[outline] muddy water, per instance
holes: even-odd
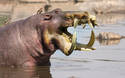
[[[97,48],[96,49],[96,50],[88,52],[84,51],[75,51],[69,56],[65,56],[61,51],[57,50],[55,54],[51,57],[51,67],[45,67],[27,68],[6,68],[0,67],[0,78],[125,78],[125,39],[120,39],[122,40],[110,41],[102,41],[100,42],[96,40],[96,41],[93,47]],[[99,24],[99,27],[96,27],[94,30],[96,35],[98,35],[100,31],[101,32],[113,32],[117,33],[121,35],[125,35],[125,14],[123,13],[114,13],[116,14],[97,15],[97,20]],[[89,40],[91,29],[89,26],[87,27],[83,30],[80,26],[76,29],[78,37],[77,41],[81,43],[87,43]],[[68,31],[72,33],[73,33],[73,28],[69,28]],[[19,19],[25,16],[21,16],[17,18]],[[20,16],[22,14],[21,12]],[[12,19],[14,19],[13,17]],[[16,17],[15,19],[17,19]]]

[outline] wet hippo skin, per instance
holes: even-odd
[[[23,20],[21,20],[8,24],[0,29],[0,66],[24,66],[22,67],[29,66],[45,66],[50,65],[50,61],[49,60],[51,55],[58,49],[63,50],[61,51],[65,50],[65,46],[66,47],[72,44],[68,43],[67,46],[65,44],[65,39],[62,35],[61,37],[61,33],[59,29],[62,25],[62,27],[66,25],[67,24],[71,24],[69,22],[67,23],[65,19],[64,18],[64,14],[60,9],[56,9],[52,11],[47,13],[41,14],[37,14],[27,18]]]

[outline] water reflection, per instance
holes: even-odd
[[[104,46],[109,45],[118,45],[120,43],[120,39],[114,40],[102,40],[98,39],[97,41],[102,45]]]
[[[0,78],[52,78],[50,72],[50,67],[44,67],[30,68],[15,68],[17,69],[13,68],[3,67],[1,68],[0,69]]]

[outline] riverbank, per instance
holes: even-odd
[[[116,16],[114,17],[121,18],[123,17],[119,17],[119,15],[120,13],[120,15],[125,13],[125,8],[123,7],[125,7],[124,3],[125,5],[125,0],[0,0],[0,8],[1,6],[0,12],[0,16],[9,16],[10,20],[10,22],[20,20],[18,19],[22,19],[30,16],[34,14],[36,14],[37,10],[42,7],[45,12],[45,8],[47,10],[51,10],[56,8],[60,8],[64,11],[88,11],[89,13],[97,15],[102,18],[102,16],[105,16],[105,14],[114,13],[118,14],[118,16]],[[113,21],[112,17],[111,15],[111,18]],[[107,19],[107,16],[106,17]]]

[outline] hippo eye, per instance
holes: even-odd
[[[56,9],[54,12],[57,14],[59,14],[61,11],[61,9]]]
[[[44,20],[49,20],[53,17],[51,15],[47,14],[44,16]]]
[[[57,10],[54,12],[57,14],[60,12]]]

